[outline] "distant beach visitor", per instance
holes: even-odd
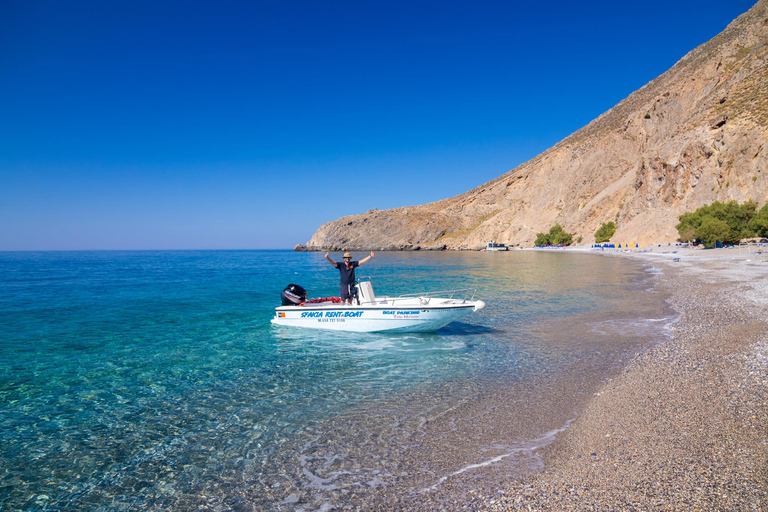
[[[324,257],[335,267],[339,269],[340,273],[340,294],[342,301],[352,304],[352,297],[355,284],[355,268],[368,261],[375,255],[371,250],[370,255],[359,261],[352,261],[351,253],[344,253],[342,262],[335,262],[331,260],[327,252]]]

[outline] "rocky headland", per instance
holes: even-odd
[[[691,51],[669,70],[584,127],[535,158],[464,194],[427,204],[350,215],[322,225],[302,249],[313,250],[411,250],[478,249],[491,239],[512,246],[531,246],[538,232],[545,232],[557,222],[585,243],[593,242],[595,232],[604,222],[614,221],[618,228],[614,239],[641,243],[674,241],[678,235],[675,229],[680,214],[716,201],[753,201],[762,206],[768,194],[768,0],[761,0],[716,37]]]

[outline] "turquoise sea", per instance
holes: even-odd
[[[352,334],[271,326],[269,322],[283,287],[292,282],[306,287],[311,298],[338,294],[338,273],[320,254],[285,251],[134,251],[130,252],[0,252],[0,510],[313,510],[386,508],[385,504],[449,500],[472,489],[490,489],[507,479],[542,467],[535,449],[548,443],[579,414],[579,405],[637,353],[666,337],[666,327],[674,316],[653,284],[654,269],[623,259],[586,254],[522,251],[503,253],[453,252],[381,253],[358,270],[358,277],[371,276],[377,295],[475,287],[488,307],[432,334]]]

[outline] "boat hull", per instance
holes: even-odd
[[[445,305],[441,306],[417,305],[405,307],[352,306],[316,307],[288,306],[278,307],[272,320],[272,324],[296,327],[358,332],[429,332],[434,331],[484,306],[481,300],[469,303]]]

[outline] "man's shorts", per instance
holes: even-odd
[[[351,299],[352,295],[352,285],[341,285],[340,290],[340,296],[342,300],[346,300]]]

